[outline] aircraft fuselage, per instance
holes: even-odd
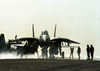
[[[44,47],[44,46],[48,48],[50,45],[50,38],[48,34],[48,31],[47,30],[43,30],[41,34],[39,39],[39,43],[40,47]]]

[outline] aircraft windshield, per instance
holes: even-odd
[[[47,30],[43,30],[42,33],[42,35],[48,35],[48,31]]]

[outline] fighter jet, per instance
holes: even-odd
[[[39,45],[42,49],[41,48],[42,54],[43,59],[44,57],[48,58],[48,47],[50,47],[49,52],[50,57],[54,57],[53,56],[58,54],[60,51],[60,55],[62,55],[61,46],[61,42],[67,42],[67,43],[69,47],[71,43],[80,44],[79,42],[73,41],[69,39],[65,38],[60,38],[62,37],[58,38],[60,37],[56,37],[56,29],[57,25],[55,25],[54,33],[54,37],[50,38],[49,34],[47,30],[43,30],[41,33],[40,37],[38,38],[35,37],[34,32],[34,24],[32,24],[33,36],[33,37],[20,38],[15,40],[16,41],[27,41],[27,44],[24,45],[24,52],[28,53],[31,52],[29,53],[39,52],[37,50]]]

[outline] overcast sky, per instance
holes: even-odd
[[[31,37],[32,35],[32,24],[34,24],[35,28],[35,36],[38,37],[40,36],[42,30],[44,29],[48,30],[50,37],[53,37],[54,33],[54,28],[56,23],[57,27],[57,31],[56,36],[59,37],[63,37],[68,38],[70,39],[81,43],[80,45],[83,51],[82,52],[83,54],[86,50],[86,45],[89,44],[93,44],[95,48],[96,56],[97,54],[99,55],[100,53],[98,53],[100,49],[100,40],[99,42],[100,36],[100,29],[99,22],[100,16],[99,11],[100,13],[99,6],[99,0],[0,0],[0,33],[4,33],[6,41],[8,41],[8,39],[14,39],[14,36],[17,35],[18,35],[18,38],[23,37]]]

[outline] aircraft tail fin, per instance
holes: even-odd
[[[0,49],[4,47],[5,45],[5,39],[4,34],[0,34]]]
[[[17,35],[15,35],[15,41],[17,39]]]
[[[35,37],[34,32],[34,24],[32,24],[32,27],[33,37]]]
[[[54,36],[55,38],[56,34],[56,26],[58,25],[55,25]]]

